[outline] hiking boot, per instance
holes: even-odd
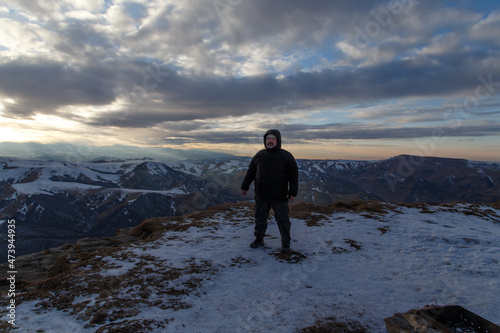
[[[264,246],[264,241],[262,237],[256,237],[256,238],[250,245],[251,248],[256,248]]]
[[[283,246],[280,251],[281,251],[282,254],[289,254],[291,250],[290,251],[290,247],[284,246]]]

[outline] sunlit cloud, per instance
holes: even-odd
[[[460,2],[375,1],[339,2],[280,0],[269,3],[262,1],[134,1],[68,0],[47,2],[7,0],[0,7],[0,115],[3,141],[77,142],[158,146],[186,149],[201,148],[250,155],[260,147],[261,136],[268,127],[282,130],[289,149],[303,156],[364,158],[375,159],[413,151],[418,141],[431,137],[433,132],[444,129],[449,140],[440,144],[431,154],[454,155],[455,146],[464,158],[480,155],[491,160],[499,159],[498,149],[492,148],[489,158],[483,146],[500,139],[496,131],[500,122],[500,37],[496,32],[500,26],[500,9],[492,1]],[[467,145],[458,140],[468,138]]]

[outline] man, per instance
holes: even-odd
[[[298,190],[298,168],[295,159],[292,154],[281,148],[282,141],[280,132],[276,129],[271,129],[266,132],[264,136],[264,141],[265,149],[260,150],[252,159],[245,177],[241,186],[242,195],[246,195],[250,185],[254,180],[255,194],[255,229],[254,233],[256,238],[250,245],[253,249],[264,245],[264,236],[267,229],[267,219],[271,208],[273,209],[281,236],[282,246],[281,253],[290,253],[290,226],[288,201],[293,202]]]

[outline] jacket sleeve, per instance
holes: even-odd
[[[295,159],[290,153],[290,156],[287,167],[287,176],[289,183],[289,188],[288,195],[293,196],[293,197],[297,196],[298,190],[298,167]]]
[[[249,187],[253,180],[254,181],[256,174],[256,169],[255,156],[250,163],[246,174],[241,185],[241,189],[247,191],[248,191]]]

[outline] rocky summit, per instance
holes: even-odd
[[[279,231],[271,216],[264,248],[252,249],[248,246],[253,238],[253,205],[245,202],[223,205],[178,217],[160,217],[146,220],[135,227],[120,231],[116,236],[102,239],[83,239],[79,242],[16,258],[15,327],[3,320],[0,327],[5,332],[266,332],[276,331],[297,332],[385,332],[384,318],[431,304],[455,304],[463,306],[494,323],[499,323],[500,275],[500,207],[474,204],[394,204],[359,200],[350,203],[338,202],[324,207],[304,202],[291,204],[292,241],[290,254],[281,254]],[[8,308],[2,307],[2,319],[7,317]],[[9,270],[4,263],[0,269],[3,274]],[[9,281],[2,277],[2,285]]]

